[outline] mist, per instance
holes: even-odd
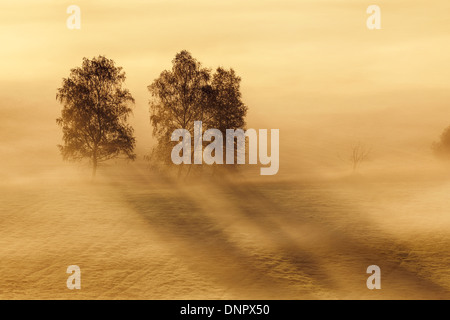
[[[67,2],[31,1],[4,4],[0,14],[2,50],[0,64],[0,186],[3,196],[0,202],[0,216],[1,298],[50,299],[58,298],[115,299],[446,299],[450,293],[449,216],[450,163],[437,159],[430,148],[450,124],[448,79],[449,73],[450,2],[442,0],[430,4],[425,1],[376,1],[382,9],[382,30],[370,31],[365,26],[367,4],[356,1],[234,1],[218,2],[196,1],[126,1],[78,1],[82,14],[81,30],[67,30]],[[146,158],[156,143],[150,122],[148,85],[168,68],[176,53],[186,49],[207,68],[233,68],[241,78],[242,99],[248,107],[246,128],[280,130],[280,168],[275,176],[260,176],[260,165],[241,165],[234,171],[193,170],[189,175],[159,168]],[[136,139],[136,161],[111,160],[99,167],[97,179],[91,180],[89,161],[64,162],[56,145],[63,143],[61,128],[56,125],[62,106],[56,99],[56,89],[82,59],[100,55],[113,59],[126,73],[126,85],[135,99],[131,121]],[[76,263],[83,269],[83,289],[77,294],[67,291],[65,267]],[[367,266],[376,264],[382,268],[384,291],[369,291],[365,286]],[[350,158],[355,142],[364,145],[371,153],[353,170]]]

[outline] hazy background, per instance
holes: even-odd
[[[448,218],[449,168],[435,160],[429,146],[450,123],[449,101],[450,7],[449,0],[419,1],[306,0],[148,1],[0,1],[0,179],[3,198],[0,203],[0,249],[3,298],[67,298],[70,292],[65,288],[66,266],[79,263],[87,278],[81,298],[446,298],[450,289]],[[232,67],[242,79],[243,100],[249,107],[248,128],[280,129],[280,172],[274,177],[261,177],[257,171],[245,182],[223,182],[223,186],[200,184],[191,188],[167,181],[140,164],[153,145],[149,120],[147,87],[164,69],[168,69],[175,54],[185,48],[206,67]],[[126,84],[136,100],[132,122],[136,133],[138,162],[125,166],[114,161],[98,173],[98,186],[85,184],[90,176],[90,167],[63,163],[56,147],[63,135],[55,122],[62,107],[55,99],[56,90],[73,67],[81,66],[82,59],[100,55],[113,59],[127,74]],[[355,180],[347,158],[354,141],[362,141],[373,148],[370,161],[363,164]],[[388,280],[381,296],[365,289],[365,267],[379,263]],[[366,8],[373,3],[381,7],[382,30],[368,30]],[[68,30],[66,8],[73,3],[81,7],[81,30]]]
[[[366,25],[368,1],[300,1],[93,1],[77,1],[82,17],[82,30],[69,30],[66,25],[68,1],[2,1],[0,14],[1,28],[0,93],[1,109],[0,145],[3,164],[12,165],[24,161],[31,165],[41,161],[40,156],[45,153],[45,162],[60,159],[55,145],[61,141],[61,132],[54,122],[62,107],[55,100],[56,90],[72,68],[80,65],[83,57],[91,58],[100,54],[115,60],[127,73],[127,85],[136,99],[133,122],[136,131],[138,156],[142,157],[152,146],[148,107],[149,94],[146,87],[165,69],[169,68],[176,52],[186,48],[207,67],[233,67],[242,78],[243,99],[249,105],[248,126],[255,128],[281,128],[281,174],[301,170],[300,162],[312,167],[335,164],[337,153],[345,154],[350,143],[360,140],[373,146],[375,159],[382,160],[388,157],[400,158],[403,164],[429,156],[429,146],[450,122],[448,109],[450,66],[447,62],[450,46],[449,1],[376,1],[382,12],[382,30],[367,30]]]

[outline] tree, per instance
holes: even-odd
[[[440,137],[440,139],[438,142],[434,142],[432,145],[432,149],[435,155],[440,158],[445,159],[450,159],[450,127],[449,125],[443,132]]]
[[[241,100],[240,83],[241,79],[236,75],[233,69],[227,70],[223,68],[218,68],[212,77],[211,70],[203,67],[188,51],[182,50],[172,61],[172,70],[165,70],[160,75],[148,88],[153,98],[150,102],[150,120],[153,127],[153,134],[157,139],[157,145],[153,150],[153,155],[170,164],[170,154],[172,147],[177,143],[171,142],[170,136],[175,129],[187,129],[193,134],[193,121],[202,121],[203,131],[212,128],[218,129],[225,135],[226,129],[244,128],[247,108]]]
[[[207,124],[209,128],[215,128],[221,131],[224,137],[226,137],[226,129],[245,129],[245,118],[248,108],[243,102],[241,97],[240,86],[241,78],[237,76],[233,69],[227,70],[223,68],[219,67],[216,71],[212,78],[211,89],[209,92],[209,102],[212,108],[211,107],[212,116]],[[235,158],[237,157],[237,144],[234,140]],[[225,154],[226,143],[223,144]]]
[[[234,69],[226,70],[220,67],[218,67],[213,77],[211,86],[210,97],[212,108],[212,116],[208,123],[210,127],[218,129],[224,133],[226,129],[231,129],[244,128],[245,124],[245,119],[248,107],[242,102],[240,88],[240,84],[241,78],[236,75]]]
[[[187,51],[180,51],[172,61],[172,69],[163,71],[160,75],[148,88],[153,98],[150,102],[150,120],[153,127],[153,134],[157,140],[157,145],[154,151],[154,155],[166,162],[170,162],[170,150],[172,145],[170,139],[172,132],[176,129],[186,129],[193,133],[193,121],[203,121],[209,113],[208,109],[207,98],[208,83],[210,79],[210,70],[205,68]]]
[[[357,167],[363,162],[367,160],[371,152],[370,148],[369,148],[361,142],[356,142],[358,143],[353,144],[351,148],[351,151],[349,159],[352,165],[353,171],[356,171]]]
[[[94,177],[99,163],[123,155],[129,159],[134,160],[136,156],[133,152],[135,145],[135,138],[133,134],[133,128],[127,123],[129,115],[133,113],[129,105],[135,102],[128,89],[122,88],[126,77],[121,67],[116,67],[114,61],[103,56],[98,56],[91,60],[83,58],[82,66],[71,69],[69,77],[63,79],[62,87],[57,89],[56,99],[63,105],[60,117],[55,121],[62,128],[64,145],[58,145],[64,160],[80,160],[84,158],[90,159],[92,166],[92,176]]]

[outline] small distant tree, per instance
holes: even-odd
[[[371,152],[371,149],[367,147],[367,146],[360,142],[356,142],[358,143],[353,144],[351,148],[351,152],[349,158],[350,161],[352,165],[353,171],[356,171],[359,166],[360,166],[362,162],[367,161]]]
[[[434,142],[432,145],[432,149],[434,153],[438,158],[450,160],[450,126],[443,131],[443,132],[440,137],[440,139],[438,142]]]
[[[133,134],[133,129],[128,123],[128,118],[132,111],[130,107],[134,100],[128,89],[122,88],[126,77],[121,67],[116,67],[114,61],[103,56],[99,56],[92,59],[83,58],[82,66],[71,69],[69,77],[64,79],[61,87],[57,89],[56,99],[63,105],[61,116],[56,121],[63,131],[63,145],[58,145],[64,160],[80,160],[84,158],[90,159],[92,166],[92,176],[94,177],[99,163],[123,155],[129,159],[134,160],[136,156],[133,152],[135,145],[135,138]]]

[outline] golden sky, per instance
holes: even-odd
[[[365,115],[386,120],[388,114],[396,118],[395,127],[400,123],[409,129],[420,123],[432,128],[427,138],[435,137],[450,120],[449,113],[442,115],[430,114],[428,110],[448,110],[450,67],[448,60],[450,49],[450,2],[446,0],[427,1],[423,0],[370,1],[354,0],[226,0],[81,1],[1,1],[0,12],[0,56],[0,114],[2,121],[0,148],[11,153],[18,146],[7,143],[18,138],[24,146],[36,147],[36,142],[29,137],[45,137],[55,154],[61,135],[54,121],[62,108],[55,100],[56,89],[72,68],[80,65],[82,58],[102,54],[115,60],[127,73],[127,86],[136,99],[134,123],[140,149],[147,149],[151,130],[148,119],[148,93],[146,87],[165,69],[170,68],[175,53],[185,48],[207,67],[233,67],[241,77],[244,100],[249,106],[248,123],[254,127],[296,130],[304,124],[309,131],[307,115],[318,114],[328,121],[317,133],[344,132],[349,124],[356,121],[355,129],[362,133],[369,123],[356,120],[335,121],[332,115],[350,114],[358,119]],[[377,4],[381,7],[382,30],[367,30],[367,6]],[[67,7],[76,3],[81,9],[81,30],[70,30],[66,27]],[[370,124],[380,125],[379,121]]]
[[[232,66],[238,70],[249,87],[265,87],[273,89],[273,83],[277,83],[277,93],[291,94],[305,91],[322,92],[325,86],[328,92],[341,93],[372,92],[375,85],[378,89],[413,86],[444,87],[450,70],[445,64],[450,46],[450,20],[448,16],[450,5],[449,1],[329,1],[307,0],[285,1],[196,1],[94,1],[2,1],[1,26],[2,57],[1,62],[1,81],[53,81],[66,75],[69,68],[80,64],[81,57],[106,54],[125,67],[133,84],[141,81],[150,82],[162,69],[170,66],[170,61],[176,52],[186,48],[207,66]],[[382,14],[382,30],[369,31],[365,26],[367,6],[374,3],[380,6]],[[82,30],[69,30],[66,26],[66,8],[71,4],[76,4],[81,8]]]

